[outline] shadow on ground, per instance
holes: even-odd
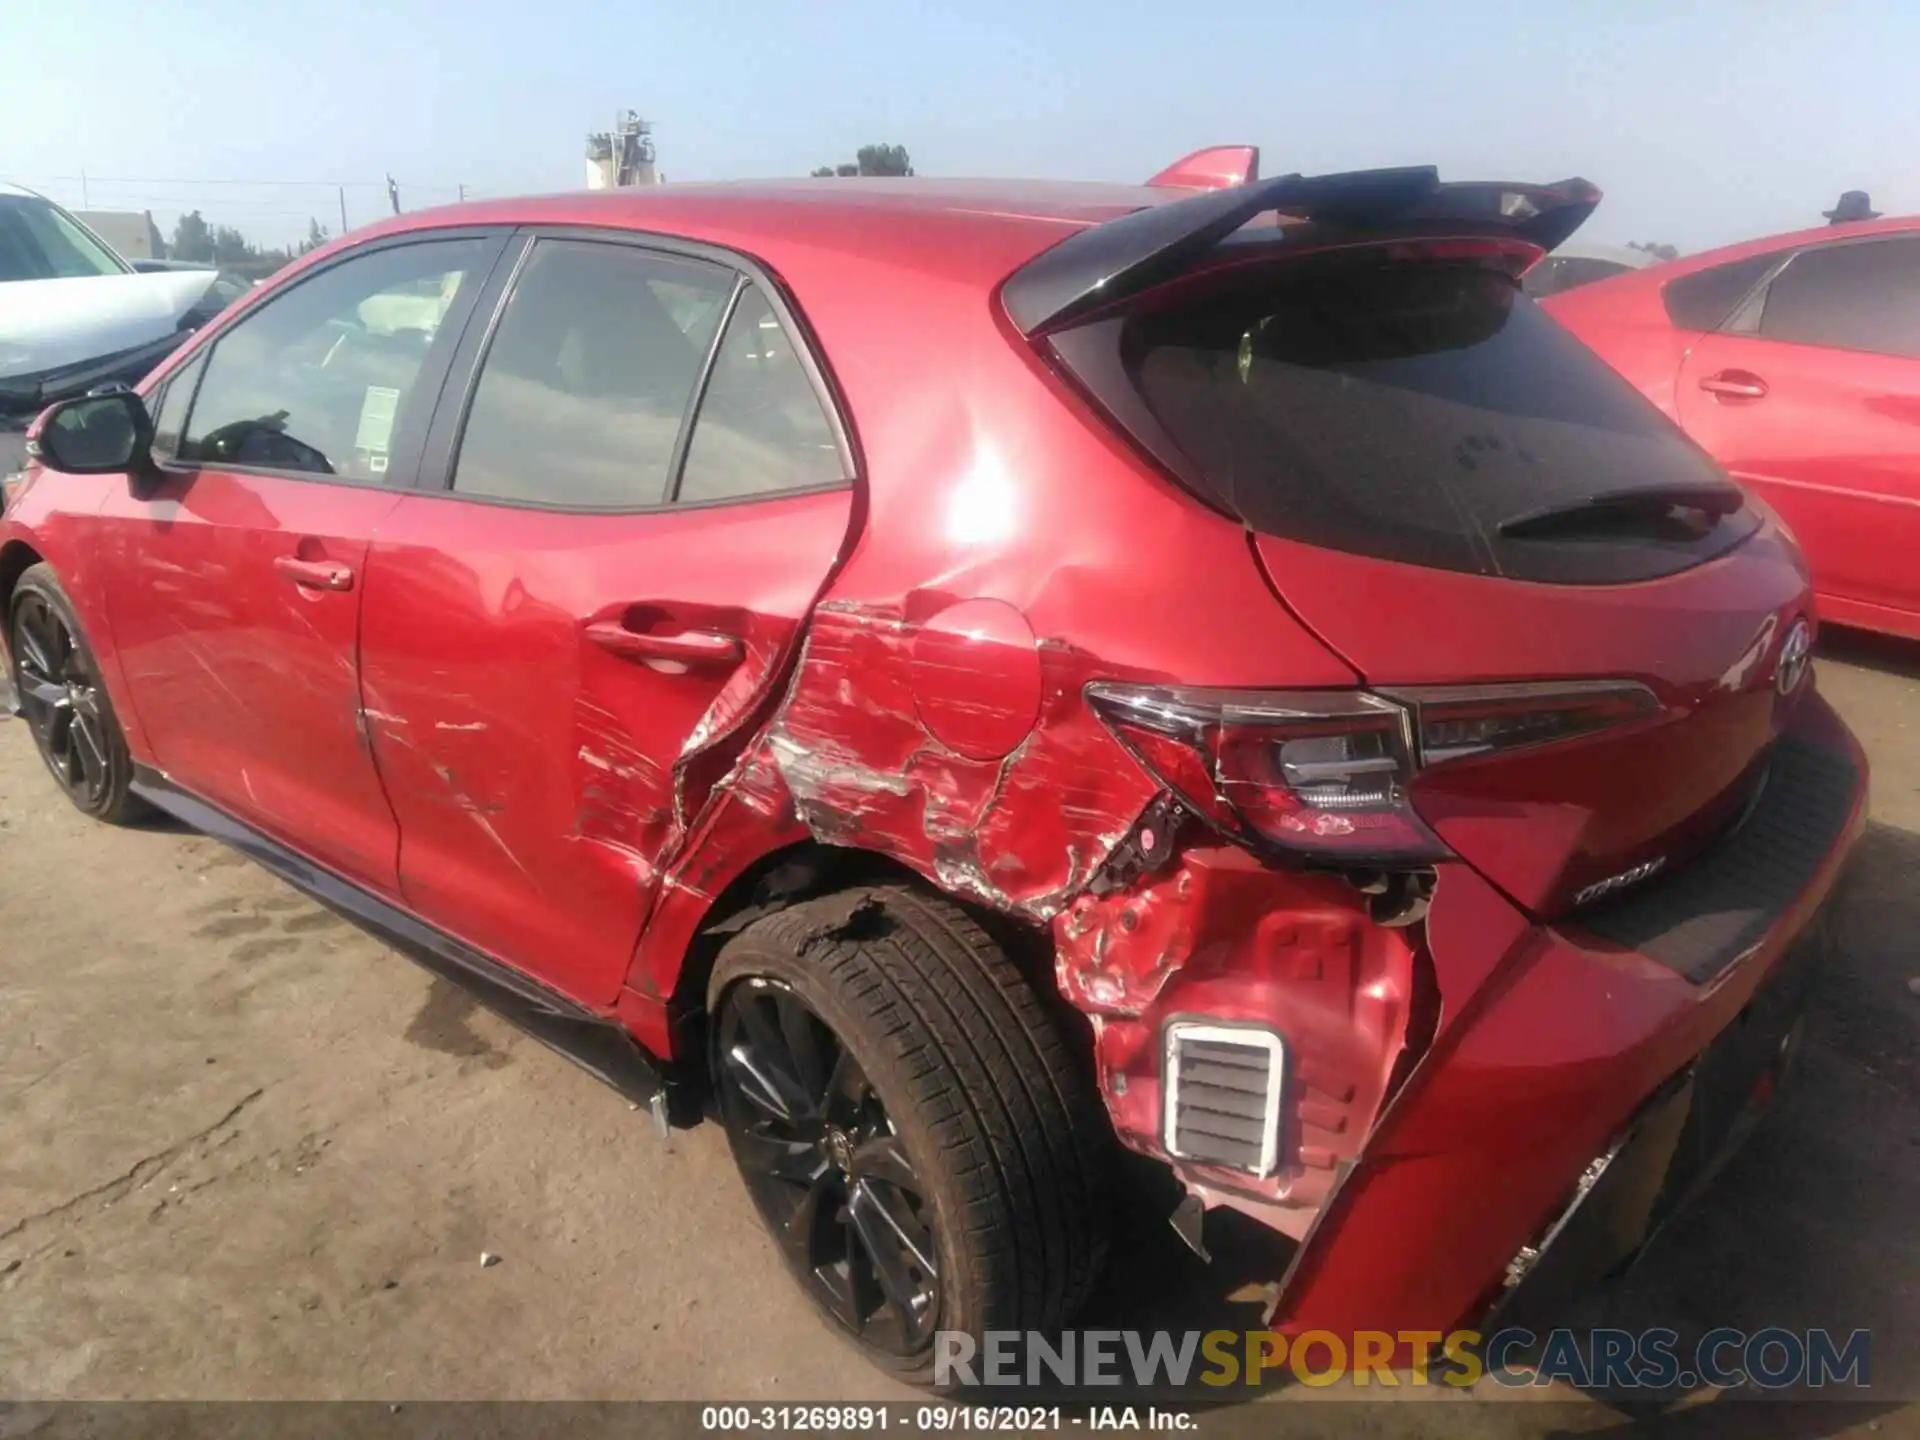
[[[1773,1112],[1707,1192],[1652,1245],[1637,1267],[1575,1322],[1676,1329],[1686,1345],[1709,1329],[1825,1328],[1843,1339],[1857,1328],[1871,1331],[1873,1391],[1907,1400],[1920,1399],[1920,1350],[1912,1324],[1920,1287],[1920,1140],[1920,999],[1908,987],[1920,966],[1913,939],[1920,925],[1920,835],[1875,823],[1865,835],[1835,903],[1836,944],[1828,970],[1817,978],[1809,1002],[1809,1031],[1799,1067],[1781,1092]]]
[[[1842,627],[1823,626],[1816,652],[1819,657],[1913,679],[1920,679],[1920,642]]]

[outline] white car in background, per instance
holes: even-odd
[[[1658,263],[1658,257],[1650,251],[1629,247],[1569,242],[1559,246],[1527,272],[1522,281],[1525,293],[1537,299]]]
[[[216,269],[169,268],[145,274],[136,270],[70,213],[38,193],[0,181],[0,481],[15,470],[24,451],[23,431],[37,412],[54,401],[112,383],[132,384],[228,303],[234,293]]]

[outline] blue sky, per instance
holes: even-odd
[[[327,185],[214,182],[348,181],[349,219],[363,223],[386,203],[379,181],[391,171],[410,206],[452,199],[459,183],[482,195],[580,186],[584,136],[630,106],[653,120],[668,181],[802,174],[874,140],[906,144],[921,173],[1137,180],[1194,147],[1247,140],[1261,145],[1267,173],[1435,161],[1445,177],[1549,180],[1582,173],[1608,192],[1587,236],[1672,242],[1689,251],[1818,221],[1842,188],[1866,188],[1887,214],[1920,211],[1919,6],[1794,0],[1316,0],[1161,0],[975,0],[923,3],[655,5],[632,0],[321,0],[296,6],[283,0],[94,0],[83,6],[0,0],[7,73],[0,173],[78,205],[82,170],[95,208],[152,208],[165,227],[187,205],[274,243],[304,232],[308,214],[337,229],[338,200]]]

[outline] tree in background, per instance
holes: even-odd
[[[252,278],[265,277],[293,258],[325,244],[331,238],[327,228],[311,217],[306,239],[298,244],[277,248],[255,244],[233,225],[210,225],[200,211],[192,210],[178,217],[168,249],[170,259],[211,265]]]
[[[1669,244],[1630,242],[1628,248],[1646,252],[1661,261],[1677,260],[1681,253],[1676,246]]]
[[[176,223],[168,251],[170,257],[177,260],[200,263],[214,262],[215,252],[212,230],[197,209],[181,215]]]
[[[214,261],[223,266],[236,265],[263,258],[260,250],[245,238],[237,228],[225,225],[216,226],[213,233]]]
[[[810,174],[814,177],[891,176],[911,176],[914,172],[905,146],[886,144],[860,146],[855,162],[815,168]]]
[[[879,144],[860,147],[856,154],[858,173],[864,176],[911,176],[913,172],[906,147],[898,145]]]

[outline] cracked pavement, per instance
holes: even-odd
[[[56,797],[20,723],[0,723],[0,1396],[11,1398],[686,1398],[763,1400],[907,1398],[814,1319],[780,1269],[713,1126],[655,1140],[647,1117],[582,1072],[213,841],[170,827],[117,832],[87,823]],[[1841,960],[1816,993],[1805,1064],[1764,1126],[1699,1205],[1672,1227],[1600,1318],[1615,1324],[1873,1327],[1878,1394],[1920,1397],[1920,1096],[1916,1092],[1920,951],[1920,650],[1840,636],[1820,662],[1821,681],[1875,760],[1874,821],[1840,905]],[[1225,1236],[1209,1269],[1184,1254],[1157,1213],[1141,1220],[1088,1324],[1181,1327],[1256,1323],[1258,1300],[1235,1299],[1258,1268]]]

